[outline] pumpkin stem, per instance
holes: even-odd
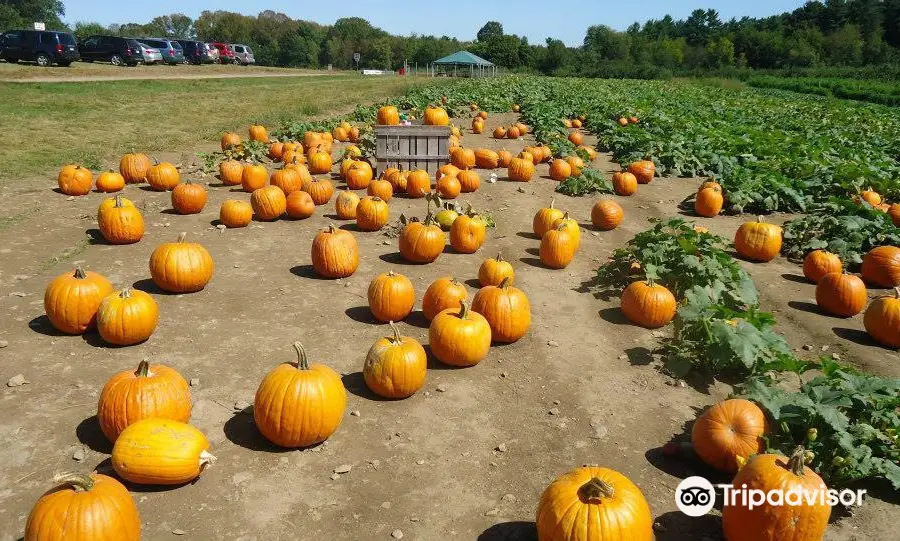
[[[68,472],[55,475],[53,478],[53,482],[61,486],[69,486],[77,492],[89,491],[93,488],[95,481],[90,475],[76,472]]]
[[[187,233],[186,232],[182,232],[179,236],[177,242],[179,243],[183,243],[185,242]]]
[[[147,358],[145,358],[140,361],[135,373],[134,373],[136,377],[149,377],[151,374],[149,367],[149,362]]]
[[[292,344],[295,349],[298,357],[297,362],[297,366],[299,370],[309,370],[309,367],[307,355],[301,343],[299,341]]]
[[[205,450],[200,453],[199,460],[199,465],[201,471],[205,470],[208,466],[212,465],[217,459],[214,455]]]
[[[118,193],[115,197],[115,208],[122,208],[123,206],[122,196]]]
[[[799,476],[804,476],[805,449],[802,445],[795,448],[788,461],[788,467],[793,474]]]
[[[460,299],[460,311],[458,315],[459,318],[464,320],[468,318],[470,308],[468,302],[464,299]]]
[[[757,217],[757,222],[759,223],[763,223],[763,216],[759,215]]]
[[[498,263],[503,262],[502,256],[502,252],[498,252],[498,254],[496,258],[495,259]]]
[[[130,287],[124,287],[119,293],[119,297],[123,299],[126,299],[131,297],[131,291],[132,291]]]
[[[612,498],[615,492],[614,488],[608,483],[596,477],[592,477],[589,481],[582,485],[578,490],[578,495],[583,501],[593,503],[601,503],[603,498]]]
[[[895,287],[894,290],[895,299],[900,299],[900,287]]]
[[[555,202],[555,198],[552,198],[549,207],[550,209],[554,209]]]
[[[509,287],[511,281],[511,277],[507,276],[506,276],[501,282],[498,287],[501,289],[505,289]]]
[[[78,266],[77,268],[76,266],[74,273],[74,277],[77,279],[84,279],[86,278],[86,274],[82,267]]]
[[[332,234],[334,234],[336,231],[334,224],[329,224],[327,231]]]
[[[402,340],[399,329],[393,321],[389,321],[389,324],[393,332],[393,337],[388,338],[394,344],[401,344]]]

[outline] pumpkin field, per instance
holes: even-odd
[[[97,168],[43,154],[44,168],[25,183],[6,182],[0,204],[0,364],[5,382],[0,403],[0,539],[369,539],[581,541],[632,540],[896,540],[900,498],[900,109],[769,89],[728,89],[693,83],[509,76],[411,85],[391,99],[378,94],[335,116],[266,115],[267,123],[235,125],[188,148],[142,149],[138,138],[96,151]],[[824,486],[868,492],[862,506],[716,507],[694,519],[676,507],[676,486],[690,476],[762,489]],[[436,172],[376,169],[375,127],[407,122],[450,127],[450,160]]]

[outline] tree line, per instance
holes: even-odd
[[[69,29],[80,38],[97,33],[245,43],[253,48],[258,64],[291,67],[321,68],[329,64],[338,69],[354,68],[353,53],[361,53],[360,67],[396,69],[407,63],[422,65],[464,48],[507,69],[557,75],[625,77],[662,77],[675,74],[746,68],[761,69],[851,67],[894,64],[900,61],[900,0],[839,0],[811,1],[793,11],[762,18],[747,17],[722,21],[715,9],[697,10],[681,21],[669,16],[631,25],[624,33],[603,25],[590,26],[579,47],[569,47],[559,39],[547,38],[544,43],[531,44],[526,37],[505,33],[501,22],[488,21],[470,42],[446,36],[394,36],[358,17],[340,18],[331,26],[300,20],[267,9],[254,17],[226,11],[203,11],[196,20],[182,14],[161,15],[144,24],[132,23],[105,26],[95,23],[78,21],[70,29],[61,21],[65,8],[60,0],[0,0],[0,28],[30,25],[31,21],[44,20],[50,28]]]

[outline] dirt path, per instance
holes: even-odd
[[[172,80],[249,78],[266,77],[303,77],[321,75],[336,75],[349,72],[304,69],[278,68],[265,66],[209,65],[164,65],[125,67],[102,63],[77,62],[68,67],[57,67],[43,68],[28,63],[11,64],[0,61],[0,82],[33,83],[86,82],[107,81],[165,79]]]
[[[443,254],[433,265],[405,265],[397,256],[397,240],[381,233],[356,233],[362,254],[358,272],[347,280],[323,281],[309,275],[309,247],[316,232],[335,220],[329,204],[308,220],[253,224],[246,229],[220,231],[212,226],[223,199],[249,197],[214,185],[206,211],[190,217],[168,214],[169,196],[130,185],[124,195],[143,207],[148,233],[140,243],[122,248],[95,243],[85,232],[95,229],[100,193],[70,201],[46,189],[0,200],[0,215],[15,218],[0,226],[0,338],[10,344],[0,351],[0,381],[22,373],[31,384],[0,389],[0,539],[15,539],[22,533],[29,508],[46,488],[53,471],[107,467],[109,449],[94,418],[98,393],[111,373],[134,366],[143,356],[178,368],[187,379],[196,378],[192,422],[208,435],[218,462],[193,485],[161,491],[131,486],[143,520],[145,540],[171,539],[173,529],[184,530],[186,539],[388,539],[397,528],[410,540],[534,540],[534,514],[541,491],[553,478],[581,464],[599,463],[627,474],[642,488],[660,525],[658,540],[721,539],[718,516],[690,519],[675,510],[674,491],[681,477],[711,474],[699,464],[663,459],[657,449],[686,428],[700,409],[731,392],[721,383],[703,391],[681,386],[659,371],[651,352],[668,330],[652,332],[626,324],[617,308],[619,300],[601,301],[581,290],[612,252],[648,226],[647,218],[677,215],[676,204],[698,184],[694,180],[664,179],[642,187],[636,197],[616,199],[625,207],[626,221],[613,232],[584,231],[581,250],[570,268],[554,272],[538,266],[531,216],[555,195],[544,165],[532,183],[486,182],[470,199],[478,209],[491,212],[498,223],[477,255]],[[360,373],[366,350],[387,329],[370,321],[365,298],[369,280],[390,268],[411,277],[419,299],[432,280],[450,274],[467,281],[472,295],[479,261],[500,251],[514,263],[517,285],[531,297],[532,331],[516,344],[492,348],[488,358],[476,367],[457,371],[432,363],[424,391],[404,401],[380,401],[366,391]],[[157,244],[174,239],[181,230],[206,245],[216,262],[216,276],[204,292],[188,295],[155,294],[161,313],[160,327],[147,343],[128,348],[107,348],[93,335],[74,337],[55,335],[43,317],[42,294],[48,280],[78,263],[106,275],[116,286],[147,285],[149,254]],[[327,363],[341,373],[351,396],[342,426],[326,444],[308,450],[284,452],[271,447],[256,431],[248,406],[263,375],[278,363],[292,359],[290,342],[301,339],[314,360]],[[860,318],[839,321],[796,310],[790,303],[808,301],[812,287],[780,276],[800,273],[796,266],[780,259],[767,265],[746,265],[794,347],[826,345],[878,373],[900,375],[897,353],[838,337],[831,327],[862,328]],[[860,510],[830,526],[826,540],[893,539],[900,514],[898,506],[873,497]],[[585,223],[595,198],[557,197],[558,204]],[[390,204],[391,217],[424,214],[425,202],[397,197]],[[418,311],[400,326],[403,333],[427,343],[427,323]],[[520,150],[522,142],[502,142],[467,134],[464,145]],[[731,236],[743,217],[701,220],[716,233]],[[488,128],[513,120],[506,114],[489,118]],[[353,470],[332,480],[333,469],[347,463]],[[618,169],[602,155],[597,164],[603,170]],[[73,461],[74,452],[85,448],[84,461]]]
[[[119,81],[128,80],[189,80],[212,79],[255,78],[280,77],[305,77],[326,75],[326,73],[272,73],[268,72],[260,73],[243,73],[196,74],[192,73],[178,74],[142,74],[114,76],[85,76],[63,77],[38,77],[7,80],[2,82],[25,83],[61,83],[84,82]]]

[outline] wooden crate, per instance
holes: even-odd
[[[423,169],[433,174],[442,166],[449,163],[449,148],[450,128],[446,126],[429,126],[423,125],[399,126],[375,125],[376,147],[377,175],[389,167],[396,167],[405,170]]]

